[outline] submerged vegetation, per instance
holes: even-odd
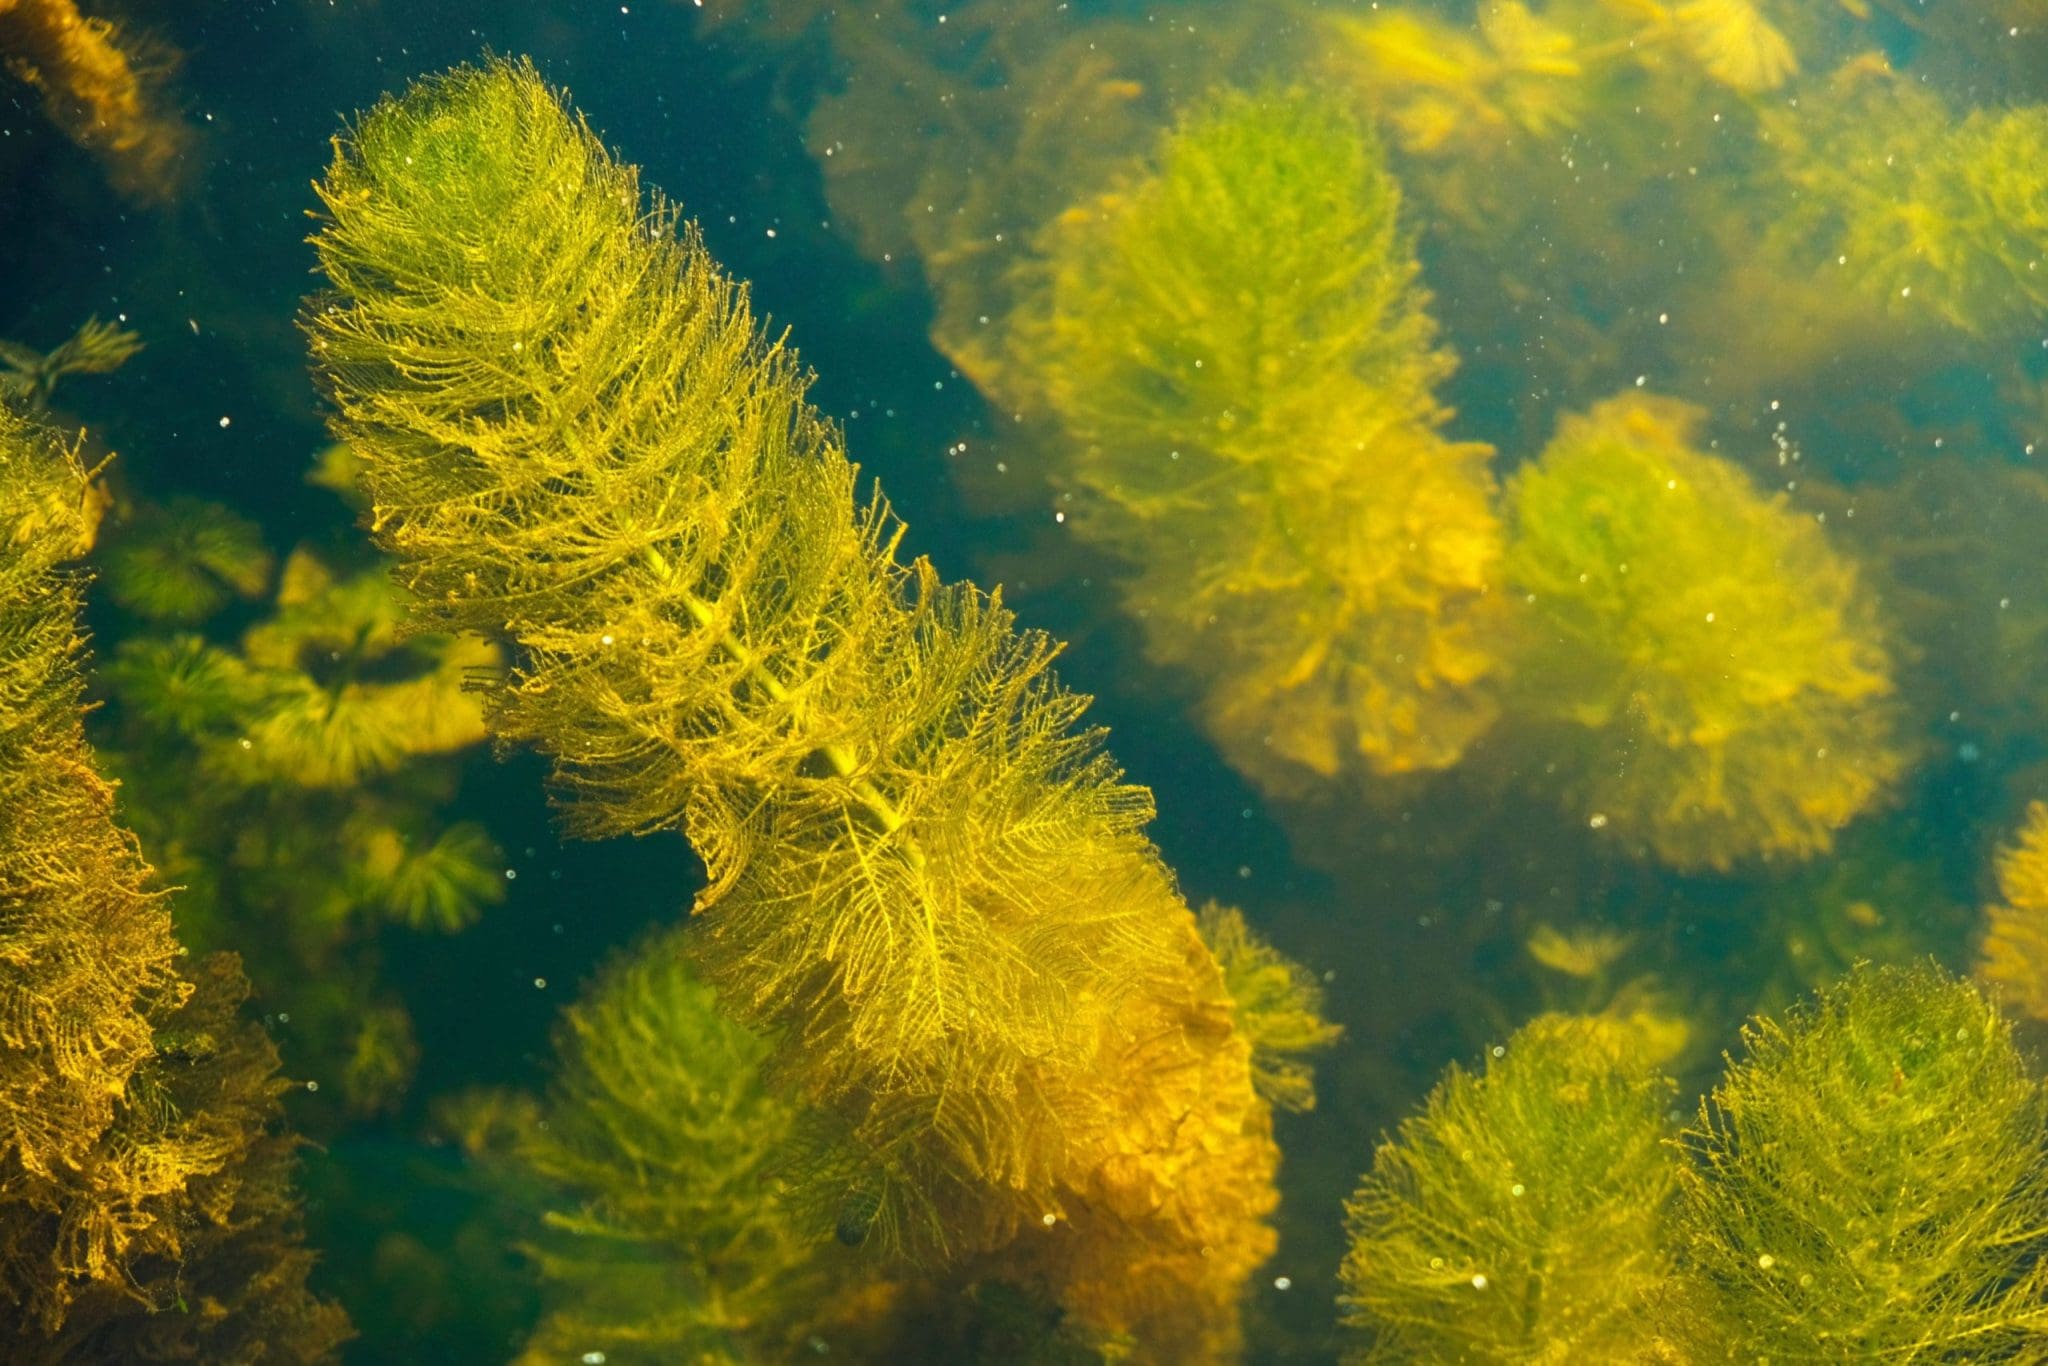
[[[983,1260],[1107,1332],[1138,1332],[1158,1352],[1226,1353],[1236,1341],[1236,1288],[1271,1249],[1273,1141],[1218,969],[1142,830],[1150,801],[1122,783],[1048,668],[1052,643],[1014,628],[998,600],[895,558],[901,533],[880,501],[860,502],[837,432],[809,407],[792,355],[763,339],[743,294],[659,201],[644,219],[636,174],[615,162],[526,66],[496,63],[436,77],[372,113],[342,146],[321,190],[331,218],[315,242],[334,292],[307,310],[313,352],[363,470],[381,540],[397,554],[422,623],[509,637],[516,661],[489,704],[493,732],[551,754],[573,831],[590,835],[682,827],[708,867],[694,952],[727,1008],[775,1043],[774,1070],[838,1131],[848,1163],[883,1178],[875,1225],[901,1253],[934,1267]]]
[[[284,0],[252,18],[212,0],[127,23],[108,0],[0,0],[0,261],[0,464],[0,1262],[7,1361],[323,1360],[359,1325],[359,1360],[955,1362],[2033,1360],[2048,1340],[2043,1069],[2020,1046],[2048,1016],[2048,131],[2043,0],[1452,0],[1015,4],[986,0],[499,6],[469,29],[417,8]],[[309,387],[289,337],[309,144],[373,90],[319,182]]]
[[[1650,396],[1628,395],[1564,420],[1550,446],[1512,481],[1505,576],[1525,606],[1527,645],[1517,663],[1517,718],[1542,728],[1532,741],[1568,772],[1587,819],[1646,846],[1672,867],[1724,869],[1751,856],[1804,858],[1829,849],[1835,832],[1882,797],[1905,764],[1891,733],[1892,670],[1869,597],[1817,524],[1758,492],[1743,471],[1694,447],[1697,410]]]

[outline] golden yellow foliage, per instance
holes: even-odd
[[[886,1173],[890,1220],[911,1253],[1002,1268],[1107,1330],[1131,1330],[1159,1357],[1224,1353],[1235,1343],[1238,1288],[1271,1247],[1273,1140],[1218,968],[1143,831],[1150,795],[1124,784],[1049,669],[1053,643],[1015,628],[997,600],[895,558],[901,531],[880,502],[859,502],[838,431],[811,408],[793,355],[763,337],[744,296],[664,202],[645,208],[635,172],[612,159],[527,66],[499,63],[437,76],[372,112],[339,147],[321,192],[330,217],[315,242],[335,293],[308,305],[313,352],[340,411],[334,427],[362,461],[380,539],[399,554],[420,623],[506,635],[518,660],[486,704],[493,733],[551,754],[573,829],[585,835],[682,827],[709,868],[697,949],[724,1006],[776,1043],[775,1070],[836,1121],[863,1167]]]
[[[1524,945],[1526,952],[1540,964],[1571,977],[1590,980],[1600,978],[1629,948],[1633,937],[1624,933],[1590,927],[1575,927],[1562,931],[1547,923],[1540,923],[1529,932]]]
[[[1516,133],[1545,137],[1577,123],[1583,100],[1575,38],[1516,0],[1492,0],[1480,8],[1478,37],[1406,8],[1386,8],[1361,18],[1342,13],[1326,20],[1333,38],[1330,61],[1337,78],[1354,85],[1388,118],[1403,147],[1418,153],[1479,149]]]
[[[2048,803],[2030,802],[2024,824],[2014,844],[1999,851],[1996,866],[2001,903],[1985,908],[1986,926],[1975,975],[1998,988],[2005,1003],[2035,1019],[2048,1020]]]
[[[1893,732],[1891,663],[1855,568],[1833,550],[1815,522],[1758,491],[1737,468],[1692,446],[1698,411],[1672,400],[1632,393],[1565,420],[1541,459],[1519,472],[1508,495],[1514,525],[1507,556],[1509,581],[1526,600],[1527,645],[1518,663],[1517,705],[1548,753],[1574,774],[1584,817],[1680,868],[1722,868],[1755,857],[1803,858],[1827,850],[1837,829],[1882,798],[1905,764]]]
[[[115,40],[117,32],[109,22],[80,15],[73,0],[0,0],[0,65],[42,91],[46,112],[73,140],[104,158],[117,188],[145,201],[170,198],[182,179],[189,131],[154,106],[149,93]]]
[[[1315,1104],[1313,1069],[1304,1056],[1334,1045],[1343,1029],[1324,1020],[1322,985],[1308,969],[1282,955],[1250,928],[1240,910],[1210,902],[1198,914],[1201,935],[1221,966],[1237,1027],[1250,1043],[1254,1086],[1269,1103],[1289,1111],[1309,1111]]]
[[[1295,94],[1227,95],[1204,103],[1164,140],[1148,174],[1047,232],[1050,284],[1044,318],[1018,327],[1018,365],[1036,374],[1070,437],[1060,456],[1076,533],[1111,550],[1131,567],[1122,590],[1151,655],[1199,680],[1206,725],[1235,763],[1270,788],[1299,788],[1359,767],[1396,774],[1450,766],[1493,719],[1499,601],[1490,591],[1501,547],[1485,447],[1444,440],[1431,386],[1450,366],[1435,344],[1394,184],[1369,133],[1326,101]]]
[[[57,568],[88,545],[97,508],[74,450],[0,400],[0,908],[0,1298],[0,1356],[11,1362],[165,1359],[237,1360],[267,1358],[307,1361],[324,1357],[348,1331],[339,1311],[310,1298],[287,1180],[293,1141],[269,1132],[278,1119],[276,1057],[260,1032],[235,1017],[246,988],[232,958],[215,957],[182,971],[166,904],[131,834],[113,823],[113,789],[98,773],[83,735],[79,581]],[[204,1289],[194,1313],[170,1314],[180,1295]]]

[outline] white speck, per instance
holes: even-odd
[[[533,981],[534,988],[542,990],[546,989],[547,983],[545,977],[536,977]]]
[[[1290,1277],[1284,1275],[1275,1277],[1273,1282],[1274,1288],[1280,1291],[1286,1291],[1290,1289],[1292,1283]]]
[[[580,1361],[583,1366],[604,1366],[607,1361],[607,1356],[603,1351],[593,1350],[581,1354]],[[702,0],[696,1],[701,7]]]
[[[1645,386],[1646,382],[1646,375],[1640,374],[1634,380],[1635,387],[1641,388]]]
[[[1711,624],[1715,621],[1716,614],[1713,612],[1709,612],[1705,614],[1704,619],[1706,623]]]
[[[508,868],[504,870],[504,876],[508,881],[517,879],[518,874],[516,869]]]
[[[1603,813],[1595,813],[1589,817],[1589,827],[1595,830],[1604,829],[1608,823],[1608,817]]]
[[[1492,1046],[1491,1052],[1491,1056],[1497,1059],[1504,1057],[1506,1050],[1504,1045],[1497,1045]]]
[[[1483,1274],[1475,1274],[1471,1279],[1470,1283],[1475,1290],[1483,1290],[1487,1288],[1488,1284],[1488,1278]]]
[[[308,1080],[305,1084],[305,1089],[309,1092],[317,1092],[319,1088],[319,1083],[315,1080]]]
[[[602,645],[609,646],[613,644],[615,639],[613,635],[609,633],[601,634],[600,640]]]
[[[1042,1223],[1044,1227],[1051,1228],[1055,1226],[1057,1222],[1057,1214],[1049,1212],[1042,1215]]]
[[[1910,297],[1911,293],[1911,286],[1906,286],[1901,289],[1900,294],[1902,298]]]
[[[1059,524],[1063,524],[1067,515],[1062,511],[1055,512],[1055,521]]]
[[[1522,1197],[1525,1193],[1525,1187],[1523,1183],[1516,1183],[1511,1186],[1510,1193],[1512,1197]]]
[[[767,238],[774,239],[777,235],[777,231],[773,228],[769,228],[764,231]]]
[[[1760,1269],[1765,1270],[1771,1269],[1775,1264],[1775,1258],[1770,1254],[1766,1253],[1761,1255],[1757,1259],[1757,1264]]]
[[[1660,313],[1658,316],[1659,325],[1668,324],[1668,313]]]

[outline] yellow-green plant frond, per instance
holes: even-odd
[[[2007,338],[2035,325],[2048,305],[2048,163],[2048,104],[1976,110],[1957,118],[1938,95],[1908,77],[1857,67],[1847,71],[1791,111],[1776,111],[1765,119],[1790,211],[1771,225],[1772,248],[1801,264],[1818,267],[1895,316],[1930,319],[1969,332]]]
[[[1764,17],[1754,0],[1691,0],[1674,8],[1673,15],[1688,50],[1708,77],[1741,93],[1754,93],[1777,89],[1798,73],[1798,59],[1785,36]]]
[[[529,1250],[539,1266],[545,1312],[520,1361],[537,1363],[571,1360],[597,1350],[614,1362],[738,1362],[792,1358],[815,1340],[843,1348],[835,1321],[862,1307],[855,1297],[868,1265],[817,1239],[784,1203],[776,1173],[798,1126],[798,1110],[765,1082],[769,1045],[719,1012],[712,989],[688,967],[682,935],[672,931],[654,937],[610,967],[560,1022],[554,1080],[541,1116],[513,1128],[512,1158],[547,1184],[556,1205],[546,1213],[547,1233]],[[886,1306],[887,1291],[878,1285],[874,1307]]]
[[[1480,1076],[1454,1065],[1394,1139],[1379,1147],[1372,1170],[1346,1208],[1350,1247],[1342,1269],[1347,1322],[1365,1333],[1367,1360],[1519,1363],[1627,1360],[1645,1342],[1644,1317],[1671,1274],[1663,1242],[1678,1166],[1667,1140],[1671,1087],[1640,1054],[1634,1031],[1603,1019],[1552,1015],[1532,1020],[1491,1057]]]
[[[183,624],[202,621],[233,600],[258,598],[267,589],[274,564],[256,524],[221,505],[181,495],[163,506],[145,509],[110,542],[100,560],[108,595],[122,607],[152,621]]]
[[[313,787],[345,787],[371,775],[388,772],[416,756],[452,752],[480,742],[486,734],[481,704],[470,688],[471,681],[495,673],[503,661],[497,647],[475,636],[401,633],[407,607],[404,594],[376,569],[340,579],[303,549],[290,556],[281,575],[278,612],[244,633],[243,656],[268,683],[268,697],[234,746],[221,748],[217,758],[231,771]]]
[[[402,1100],[416,1070],[420,1052],[409,1013],[399,1004],[371,1005],[357,1014],[339,1080],[343,1101],[350,1115],[366,1119],[391,1110]]]
[[[2039,1339],[2048,1321],[2048,1153],[2043,1091],[1999,1011],[1975,989],[1935,968],[1865,968],[1778,1020],[1760,1019],[1744,1030],[1746,1057],[1733,1063],[1683,1140],[1693,1159],[1685,1171],[1680,1246],[1687,1293],[1672,1300],[1670,1335],[1700,1359],[2001,1360]]]
[[[1220,977],[1143,831],[1149,794],[1125,785],[1049,669],[1053,644],[1015,627],[997,600],[895,559],[899,529],[880,502],[860,502],[838,432],[805,402],[806,377],[687,228],[571,117],[529,66],[495,63],[432,78],[369,114],[342,143],[321,192],[330,216],[315,243],[335,293],[308,305],[310,340],[373,498],[373,524],[400,561],[419,622],[510,640],[516,663],[486,702],[493,733],[549,752],[577,833],[685,828],[708,868],[702,955],[725,1008],[777,1039],[779,1072],[944,1215],[945,1253],[1009,1247],[1025,1275],[1104,1328],[1131,1325],[1201,1350],[1235,1339],[1235,1286],[1270,1246],[1270,1129],[1223,1006]],[[1102,1219],[1089,1236],[1121,1258],[1115,1282],[1065,1245],[1052,1265],[1020,1238],[1063,1208]],[[1192,1118],[1184,1087],[1198,1076],[1209,1094]],[[1164,1053],[1136,1067],[1133,1040]]]
[[[246,988],[230,955],[182,967],[167,904],[131,833],[114,823],[114,788],[100,775],[83,733],[79,580],[59,567],[89,548],[99,507],[74,447],[0,398],[0,908],[0,1151],[7,1171],[0,1208],[0,1358],[17,1362],[253,1359],[284,1343],[293,1359],[320,1360],[348,1333],[343,1316],[304,1292],[310,1259],[299,1246],[289,1182],[292,1141],[278,1131],[276,1057],[258,1029],[237,1015]],[[188,1292],[204,1313],[171,1313]]]
[[[1254,1084],[1271,1105],[1294,1111],[1313,1110],[1315,1099],[1313,1069],[1306,1056],[1335,1044],[1343,1028],[1323,1019],[1323,986],[1308,969],[1282,955],[1252,930],[1239,909],[1210,902],[1197,916],[1202,936],[1220,964],[1237,1027],[1250,1043]]]
[[[1426,316],[1396,187],[1369,132],[1328,102],[1300,93],[1228,94],[1203,105],[1162,142],[1153,172],[1048,232],[1050,295],[1045,318],[1018,331],[1019,362],[1037,372],[1070,438],[1061,456],[1074,529],[1130,565],[1123,591],[1153,656],[1200,679],[1204,720],[1233,761],[1271,788],[1306,787],[1359,767],[1398,774],[1450,766],[1493,720],[1499,604],[1490,592],[1500,550],[1486,448],[1444,440],[1430,387],[1449,367]]]
[[[249,668],[240,657],[212,645],[197,636],[183,634],[166,637],[145,637],[123,640],[101,675],[124,708],[132,709],[147,724],[189,738],[227,733],[263,705],[270,692],[264,675]]]
[[[1170,456],[1175,447],[1254,465],[1327,415],[1328,404],[1363,384],[1392,413],[1433,415],[1429,386],[1449,370],[1449,356],[1437,349],[1395,183],[1373,134],[1333,102],[1301,91],[1220,94],[1196,107],[1160,143],[1148,174],[1051,227],[1052,299],[1042,338],[1027,339],[1060,417],[1091,450],[1079,458],[1103,464],[1089,485],[1132,482],[1132,497],[1191,497],[1190,479]]]
[[[484,906],[500,903],[505,896],[501,853],[486,831],[473,822],[459,822],[440,831],[422,847],[413,847],[402,832],[387,824],[377,824],[359,834],[358,876],[363,880],[363,894],[387,916],[416,930],[454,932],[476,921]]]
[[[92,316],[71,337],[46,354],[16,342],[0,340],[0,395],[11,396],[33,410],[46,406],[57,382],[67,374],[100,374],[114,371],[143,347],[138,334]]]
[[[1672,400],[1631,394],[1564,420],[1543,456],[1514,479],[1506,574],[1526,603],[1527,645],[1518,663],[1517,703],[1552,755],[1571,769],[1586,818],[1681,868],[1723,868],[1754,857],[1804,858],[1828,849],[1837,830],[1884,796],[1905,762],[1893,733],[1891,664],[1866,591],[1814,521],[1758,491],[1737,467],[1692,448],[1698,412]]]
[[[1491,0],[1480,7],[1478,36],[1407,8],[1383,8],[1365,18],[1343,14],[1326,20],[1332,35],[1329,62],[1334,75],[1386,119],[1404,149],[1423,154],[1443,152],[1482,153],[1518,134],[1547,137],[1577,123],[1585,99],[1575,36],[1515,0]]]
[[[67,1277],[109,1277],[130,1235],[101,1203],[121,1193],[90,1190],[91,1152],[114,1120],[113,1107],[152,1044],[147,1004],[159,993],[177,997],[172,934],[166,909],[144,891],[149,871],[128,837],[111,823],[112,791],[91,767],[82,731],[78,581],[58,569],[90,540],[88,476],[71,445],[0,398],[0,813],[0,892],[9,910],[0,920],[0,1148],[25,1185],[52,1209],[79,1200],[78,1243],[54,1270],[29,1266],[43,1237],[22,1215],[0,1220],[0,1260],[16,1311],[57,1322],[74,1290]]]
[[[2031,802],[2015,844],[1999,851],[1996,867],[2001,904],[1986,908],[1986,924],[1976,976],[1997,986],[2005,1003],[2035,1019],[2048,1020],[2048,803]]]

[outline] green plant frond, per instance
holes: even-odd
[[[1124,597],[1153,657],[1202,679],[1204,719],[1230,758],[1268,787],[1304,787],[1364,766],[1385,774],[1447,768],[1492,721],[1499,645],[1492,582],[1501,548],[1486,447],[1448,441],[1437,430],[1447,415],[1431,392],[1452,366],[1436,339],[1397,187],[1375,137],[1331,99],[1299,90],[1215,96],[1188,114],[1125,186],[1058,220],[1042,234],[1044,297],[1014,326],[1013,363],[1035,378],[1066,432],[1055,477],[1069,488],[1075,532],[1126,562]]]
[[[149,620],[168,623],[191,623],[203,620],[236,598],[248,600],[263,595],[274,565],[256,524],[222,505],[182,496],[162,506],[145,509],[109,543],[101,559],[107,593],[124,608]]]
[[[681,933],[658,934],[611,965],[565,1016],[557,1032],[558,1069],[540,1122],[517,1123],[510,1131],[514,1159],[553,1188],[546,1232],[531,1250],[540,1270],[546,1311],[523,1360],[547,1361],[599,1347],[624,1360],[750,1360],[779,1358],[829,1326],[861,1265],[831,1255],[782,1201],[775,1172],[798,1128],[798,1111],[764,1083],[769,1045],[720,1014],[710,988],[688,966]]]
[[[1282,955],[1253,931],[1237,908],[1210,903],[1199,911],[1198,923],[1204,940],[1219,961],[1239,1029],[1251,1044],[1254,1084],[1270,1103],[1297,1112],[1315,1108],[1313,1069],[1304,1056],[1333,1045],[1344,1031],[1322,1018],[1323,994],[1321,984],[1308,969]]]
[[[143,637],[124,640],[100,675],[123,706],[131,708],[151,725],[163,727],[187,738],[223,734],[262,709],[272,692],[268,675],[249,668],[241,658],[192,635],[181,634],[167,637]]]
[[[1351,1243],[1342,1271],[1349,1322],[1371,1333],[1370,1360],[1511,1362],[1627,1360],[1647,1342],[1646,1315],[1670,1280],[1664,1229],[1679,1177],[1665,1116],[1673,1087],[1645,1063],[1632,1030],[1595,1017],[1541,1016],[1496,1050],[1480,1076],[1453,1065],[1424,1104],[1376,1154],[1372,1171],[1346,1209]]]
[[[1784,1359],[2001,1359],[2038,1343],[2048,1324],[2048,1101],[1997,1007],[1974,988],[1933,967],[1862,967],[1780,1020],[1759,1019],[1744,1030],[1745,1056],[1733,1062],[1683,1140],[1694,1160],[1687,1170],[1681,1247],[1693,1292],[1679,1301],[1673,1334],[1706,1352]]]
[[[1738,467],[1693,446],[1698,410],[1669,399],[1630,394],[1566,419],[1540,459],[1519,472],[1508,494],[1514,524],[1505,563],[1509,581],[1530,603],[1525,649],[1517,663],[1517,702],[1525,722],[1556,724],[1558,753],[1582,779],[1574,797],[1620,837],[1639,841],[1673,867],[1725,869],[1748,858],[1806,858],[1830,848],[1838,829],[1882,799],[1906,763],[1895,730],[1891,660],[1871,595],[1816,522],[1760,491]]]
[[[1190,916],[1142,831],[1150,799],[1124,783],[1050,671],[1050,642],[1017,630],[996,600],[898,559],[899,525],[879,499],[861,500],[838,430],[806,402],[807,376],[667,203],[645,203],[634,170],[613,160],[528,66],[499,63],[431,78],[374,111],[342,142],[321,192],[330,217],[314,241],[335,294],[309,302],[303,321],[339,415],[333,429],[361,458],[379,539],[395,553],[420,624],[507,641],[512,670],[486,694],[492,733],[550,754],[571,830],[583,836],[684,827],[709,869],[701,959],[724,1007],[777,1043],[777,1074],[944,1215],[945,1246],[906,1249],[932,1256],[1004,1247],[1051,1210],[1108,1201],[1102,1236],[1143,1245],[1143,1269],[1102,1312],[1191,1343],[1234,1338],[1235,1286],[1268,1245],[1270,1136]]]
[[[476,921],[484,906],[500,903],[505,896],[501,853],[486,831],[476,823],[462,822],[443,829],[423,847],[413,848],[401,832],[387,825],[378,825],[362,835],[359,868],[367,896],[389,917],[416,930],[453,933]]]

